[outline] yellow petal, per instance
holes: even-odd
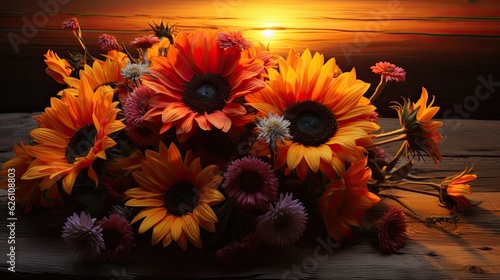
[[[174,221],[172,225],[171,230],[173,240],[178,241],[182,234],[182,217],[177,217]]]
[[[202,243],[201,243],[199,226],[195,221],[195,219],[191,216],[193,215],[187,215],[183,217],[182,222],[182,226],[183,230],[186,234],[192,244],[197,248],[202,248]]]

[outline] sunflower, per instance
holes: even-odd
[[[289,53],[287,60],[279,59],[279,72],[270,67],[268,85],[264,90],[247,96],[248,105],[252,106],[265,116],[272,114],[282,115],[291,124],[289,128],[292,138],[277,146],[276,168],[286,165],[291,170],[296,170],[299,177],[304,180],[310,168],[315,174],[319,170],[332,178],[337,174],[341,176],[345,171],[344,162],[355,162],[361,160],[364,156],[362,147],[373,145],[369,134],[380,128],[377,124],[369,121],[369,116],[375,109],[363,95],[370,85],[357,79],[354,69],[350,72],[341,74],[333,58],[324,64],[324,56],[316,53],[313,57],[308,49],[299,57],[293,49]]]
[[[61,59],[56,53],[49,49],[45,55],[44,55],[46,59],[44,60],[48,67],[45,69],[46,73],[59,83],[66,85],[65,78],[71,77],[71,75],[73,68],[66,59]]]
[[[31,156],[28,152],[27,146],[22,142],[13,146],[16,157],[11,159],[3,164],[0,173],[0,178],[5,179],[0,182],[0,189],[8,190],[10,183],[8,179],[14,170],[15,172],[15,194],[17,202],[25,211],[26,213],[30,211],[33,206],[39,206],[50,207],[61,203],[59,190],[56,188],[50,188],[42,192],[39,187],[39,186],[43,179],[23,180],[21,178],[35,158]]]
[[[440,187],[440,201],[446,208],[457,211],[463,212],[464,207],[470,207],[475,205],[465,197],[466,194],[470,194],[472,193],[470,184],[469,183],[477,178],[477,174],[470,173],[473,168],[465,168],[465,170],[457,174],[447,177],[441,182]]]
[[[146,159],[142,161],[142,170],[134,171],[133,176],[139,187],[128,190],[125,194],[129,199],[124,205],[134,207],[146,207],[137,214],[132,221],[132,224],[144,218],[139,228],[139,234],[143,233],[153,227],[151,244],[155,245],[161,241],[164,247],[168,246],[174,239],[182,249],[187,250],[187,239],[197,248],[201,248],[200,227],[210,232],[215,232],[215,224],[218,219],[211,207],[226,199],[217,189],[223,179],[218,173],[218,168],[215,164],[202,169],[199,158],[193,159],[192,154],[188,151],[184,160],[175,144],[171,144],[168,149],[162,141],[158,153],[151,150],[146,150]]]
[[[100,89],[94,92],[85,76],[82,75],[81,86],[77,97],[70,95],[65,96],[64,101],[57,98],[51,98],[51,107],[47,108],[42,114],[36,117],[39,128],[32,130],[30,134],[37,145],[27,147],[29,154],[35,158],[21,179],[30,179],[45,178],[41,185],[41,190],[45,190],[62,178],[62,188],[66,193],[71,194],[77,176],[83,169],[87,169],[87,175],[98,184],[97,174],[92,167],[93,162],[99,158],[106,159],[106,150],[117,143],[109,135],[124,128],[122,121],[115,119],[120,109],[116,108],[118,102],[112,102],[113,95],[110,91],[103,95]]]
[[[69,88],[63,90],[57,95],[62,95],[63,92],[67,94],[78,95],[78,92],[81,86],[81,76],[86,76],[89,85],[93,90],[102,87],[104,93],[109,91],[114,92],[116,91],[115,87],[119,84],[125,82],[125,80],[121,74],[121,68],[125,67],[126,63],[129,61],[126,54],[123,53],[116,50],[111,50],[106,55],[102,55],[107,59],[103,60],[95,60],[91,66],[86,64],[79,74],[80,79],[74,77],[70,77],[63,79]],[[125,95],[126,89],[122,87],[120,93]]]
[[[437,147],[440,143],[442,136],[438,131],[443,123],[439,121],[433,121],[431,120],[440,108],[436,106],[432,106],[434,102],[434,96],[431,102],[427,106],[428,98],[428,93],[426,89],[422,88],[421,98],[415,103],[413,103],[405,99],[403,104],[395,103],[396,104],[390,107],[394,109],[398,112],[399,119],[407,137],[403,144],[408,156],[410,154],[419,158],[422,158],[424,154],[428,156],[434,161],[437,166],[437,160],[441,161],[442,159],[440,152]]]
[[[241,52],[239,48],[220,48],[217,41],[217,32],[210,30],[199,29],[191,33],[180,33],[176,38],[174,45],[170,48],[166,57],[157,57],[152,59],[152,74],[154,78],[145,79],[146,84],[158,93],[150,99],[150,104],[153,108],[145,115],[145,119],[153,122],[158,121],[164,122],[161,133],[175,126],[177,135],[184,135],[184,140],[194,133],[197,128],[204,130],[210,130],[214,127],[227,133],[232,125],[241,126],[251,121],[241,101],[246,94],[258,91],[265,87],[264,81],[256,79],[264,69],[262,61],[253,59],[241,59]]]
[[[342,237],[348,237],[352,236],[352,226],[358,226],[362,224],[361,220],[366,210],[377,204],[380,200],[380,198],[367,190],[367,182],[371,177],[371,170],[366,168],[367,158],[363,160],[352,164],[341,179],[328,184],[319,201],[318,210],[323,218],[327,230],[332,237],[338,242],[342,241]]]

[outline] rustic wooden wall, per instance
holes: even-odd
[[[302,51],[306,47],[323,53],[328,57],[334,56],[342,69],[347,71],[356,66],[359,78],[372,83],[371,92],[379,80],[368,68],[377,61],[388,60],[405,68],[409,74],[406,83],[388,85],[384,96],[376,104],[384,116],[394,116],[394,112],[386,107],[391,100],[400,100],[400,96],[418,98],[422,85],[437,97],[437,104],[442,107],[439,117],[449,118],[500,119],[500,114],[493,113],[500,104],[500,52],[500,4],[498,0],[426,0],[410,1],[406,0],[334,1],[319,0],[309,1],[285,1],[277,0],[255,1],[230,0],[148,1],[111,0],[105,1],[62,0],[4,0],[0,5],[0,75],[3,101],[0,106],[0,112],[27,112],[43,110],[61,86],[49,78],[44,71],[43,54],[51,47],[64,57],[67,51],[79,50],[77,43],[70,33],[61,30],[61,23],[71,17],[77,17],[81,23],[86,41],[96,55],[97,37],[103,33],[111,33],[127,45],[134,37],[149,33],[148,23],[164,18],[177,24],[179,31],[200,27],[223,27],[244,29],[250,40],[268,42],[261,34],[262,29],[273,28],[276,32],[270,43],[271,49],[284,54],[290,45]],[[489,85],[483,84],[489,80]]]

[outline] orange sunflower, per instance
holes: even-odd
[[[218,219],[211,207],[226,199],[217,189],[221,182],[223,177],[219,175],[218,167],[214,164],[202,169],[199,158],[194,159],[189,151],[183,160],[179,151],[175,144],[171,144],[168,149],[162,141],[158,153],[151,150],[146,150],[146,159],[142,161],[142,170],[134,171],[133,176],[139,187],[128,190],[124,193],[129,199],[124,205],[135,207],[146,207],[133,218],[132,224],[144,218],[139,228],[139,234],[143,233],[153,227],[151,243],[155,245],[161,241],[164,247],[168,246],[172,240],[176,241],[180,247],[187,250],[187,239],[197,248],[201,248],[200,227],[210,232],[215,232],[215,224]]]
[[[322,216],[328,232],[337,242],[341,241],[343,237],[350,237],[352,234],[351,226],[358,226],[362,224],[361,220],[366,210],[377,204],[380,200],[380,198],[367,190],[367,182],[371,177],[371,170],[366,167],[367,161],[367,157],[363,160],[352,164],[347,170],[341,179],[327,185],[326,189],[319,200],[318,210]]]
[[[117,84],[123,83],[125,80],[121,74],[121,68],[125,67],[127,61],[129,60],[126,54],[115,50],[107,52],[107,55],[102,55],[107,59],[103,60],[95,60],[92,65],[85,64],[84,68],[79,72],[80,79],[73,77],[68,77],[63,80],[70,87],[63,90],[57,95],[62,95],[63,92],[67,94],[77,95],[81,84],[81,76],[86,75],[88,83],[93,90],[102,87],[103,92],[109,92],[107,91],[115,92]],[[122,94],[126,92],[126,88],[122,88]]]
[[[247,94],[258,91],[265,87],[264,81],[256,79],[264,69],[263,61],[255,59],[241,59],[241,52],[239,48],[220,48],[217,42],[216,31],[199,29],[191,33],[180,33],[176,38],[174,45],[170,47],[167,57],[160,57],[152,58],[151,74],[155,77],[146,79],[146,84],[158,93],[150,99],[151,110],[145,115],[145,119],[152,122],[159,121],[163,122],[162,133],[175,126],[177,135],[184,135],[184,141],[199,127],[203,130],[210,130],[214,127],[225,132],[229,131],[232,125],[241,126],[251,121],[242,102],[243,97]]]
[[[473,169],[466,168],[465,170],[457,174],[447,177],[441,182],[440,187],[440,200],[446,208],[461,212],[463,213],[464,207],[469,207],[475,205],[464,196],[464,195],[472,193],[470,184],[469,183],[477,178],[477,175],[469,172]]]
[[[422,88],[421,98],[416,103],[412,103],[408,100],[405,99],[403,105],[395,102],[397,104],[391,107],[397,111],[400,122],[405,131],[406,137],[404,144],[407,153],[422,158],[424,154],[432,158],[437,166],[437,160],[441,161],[442,159],[440,152],[437,147],[440,143],[442,136],[439,132],[439,129],[443,123],[439,121],[433,121],[431,120],[440,108],[436,106],[432,106],[434,102],[434,96],[431,102],[427,106],[428,98],[428,93],[426,89]]]
[[[27,147],[28,153],[35,158],[22,178],[28,180],[40,178],[44,178],[41,184],[41,190],[47,189],[60,179],[62,179],[62,187],[66,193],[71,194],[77,175],[85,168],[89,177],[97,184],[98,180],[97,175],[92,167],[93,162],[99,158],[106,159],[106,149],[113,147],[117,143],[109,136],[125,127],[122,121],[116,119],[118,113],[117,102],[112,102],[113,95],[110,91],[103,95],[100,88],[94,92],[86,77],[82,76],[78,96],[66,95],[63,101],[57,98],[51,98],[51,107],[47,108],[44,113],[36,117],[39,128],[32,130],[30,134],[37,145]]]
[[[291,140],[285,140],[283,144],[277,146],[276,168],[286,165],[291,170],[295,169],[300,179],[305,179],[309,169],[315,173],[320,170],[332,179],[337,173],[340,177],[345,171],[344,163],[360,161],[364,156],[363,147],[373,145],[369,134],[380,128],[377,124],[369,121],[369,116],[376,109],[363,95],[370,85],[357,79],[354,69],[350,72],[341,74],[333,58],[324,64],[324,56],[316,53],[313,57],[308,49],[300,56],[292,49],[289,54],[287,60],[279,59],[279,72],[270,67],[268,86],[260,92],[246,96],[248,103],[266,117],[271,113],[283,116],[290,124],[290,130]]]
[[[59,83],[66,84],[65,79],[71,76],[72,71],[74,70],[73,68],[66,59],[61,59],[56,53],[49,49],[45,55],[44,55],[46,59],[44,60],[47,65],[46,72],[50,76]]]
[[[0,181],[0,188],[8,191],[9,185],[8,179],[9,175],[15,172],[15,196],[18,204],[24,209],[26,213],[30,211],[33,206],[39,206],[50,207],[60,202],[60,196],[58,188],[50,188],[43,192],[39,188],[42,179],[24,180],[21,178],[35,158],[32,157],[28,152],[27,146],[22,142],[18,145],[14,145],[14,150],[16,157],[11,159],[3,164],[0,173],[0,178],[4,178],[4,180]]]

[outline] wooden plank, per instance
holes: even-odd
[[[469,209],[455,223],[447,222],[430,228],[405,209],[409,223],[408,234],[409,238],[407,246],[396,255],[382,255],[366,237],[357,244],[343,248],[334,248],[330,255],[323,249],[316,238],[326,241],[327,236],[320,233],[310,236],[298,245],[281,248],[265,248],[254,263],[236,270],[222,268],[210,257],[199,251],[182,252],[174,247],[165,249],[160,246],[149,247],[150,235],[146,234],[139,236],[138,245],[130,259],[121,264],[87,263],[78,261],[73,253],[65,247],[59,235],[62,217],[56,212],[48,210],[34,212],[26,215],[17,210],[16,237],[17,270],[25,275],[44,275],[53,279],[77,279],[83,275],[94,278],[125,276],[145,278],[153,278],[157,276],[214,278],[222,276],[243,279],[279,279],[297,276],[324,279],[337,278],[386,279],[416,278],[461,279],[488,279],[500,277],[500,208],[498,203],[500,196],[497,186],[500,176],[498,172],[499,160],[498,121],[480,121],[463,119],[458,126],[456,121],[445,121],[443,132],[448,136],[440,147],[443,154],[443,161],[436,170],[432,161],[416,163],[415,174],[435,176],[437,182],[446,176],[459,171],[471,162],[476,162],[475,168],[479,177],[473,184],[473,194],[467,197],[475,201],[483,201],[480,205]],[[5,136],[0,139],[0,163],[12,157],[12,145],[20,140],[27,140],[29,131],[37,126],[31,114],[0,114],[0,133]],[[438,205],[437,198],[410,192],[387,190],[386,194],[394,195],[422,216],[448,216],[448,211]],[[367,213],[367,219],[374,222],[389,205],[399,205],[391,200],[385,199]],[[380,125],[387,131],[398,127],[397,119],[381,118]],[[6,217],[6,197],[1,197],[0,202],[0,217]],[[0,252],[5,252],[9,249],[4,237],[0,237]],[[395,152],[398,145],[391,145],[386,148],[389,154]],[[0,218],[0,228],[4,229],[7,222],[5,218]],[[1,270],[0,275],[5,278],[14,276]],[[420,185],[412,187],[431,190]]]
[[[78,261],[73,253],[65,247],[55,228],[44,223],[50,220],[50,213],[33,213],[31,217],[20,214],[16,229],[16,238],[19,272],[31,274],[81,275],[112,276],[112,271],[126,271],[127,275],[144,276],[167,275],[181,277],[198,277],[209,278],[223,275],[227,277],[242,277],[246,279],[262,278],[267,279],[281,279],[283,274],[295,272],[321,279],[341,277],[370,279],[377,278],[446,278],[493,277],[500,275],[500,254],[499,250],[500,212],[497,202],[500,198],[499,194],[476,193],[472,198],[483,200],[483,204],[471,209],[466,216],[455,224],[444,224],[440,227],[427,227],[409,217],[408,244],[398,255],[384,256],[367,240],[347,248],[334,248],[329,255],[323,248],[315,254],[315,248],[324,243],[310,244],[304,247],[294,246],[279,249],[266,247],[253,265],[235,270],[221,268],[209,257],[200,252],[194,251],[183,252],[172,248],[165,249],[160,246],[150,247],[148,234],[142,236],[132,256],[123,264],[88,263]],[[439,207],[427,197],[411,193],[404,193],[404,201],[416,205],[415,210],[425,215],[446,215],[446,211]],[[371,218],[376,217],[393,202],[384,201],[368,213]],[[467,266],[475,266],[480,268],[486,273],[478,275],[470,273]],[[4,241],[0,246],[1,253],[7,250],[7,245]],[[1,219],[0,226],[5,227],[5,220]],[[328,237],[319,235],[322,240],[326,242]],[[47,248],[50,248],[50,260],[48,258]],[[5,213],[4,206],[0,211]]]

